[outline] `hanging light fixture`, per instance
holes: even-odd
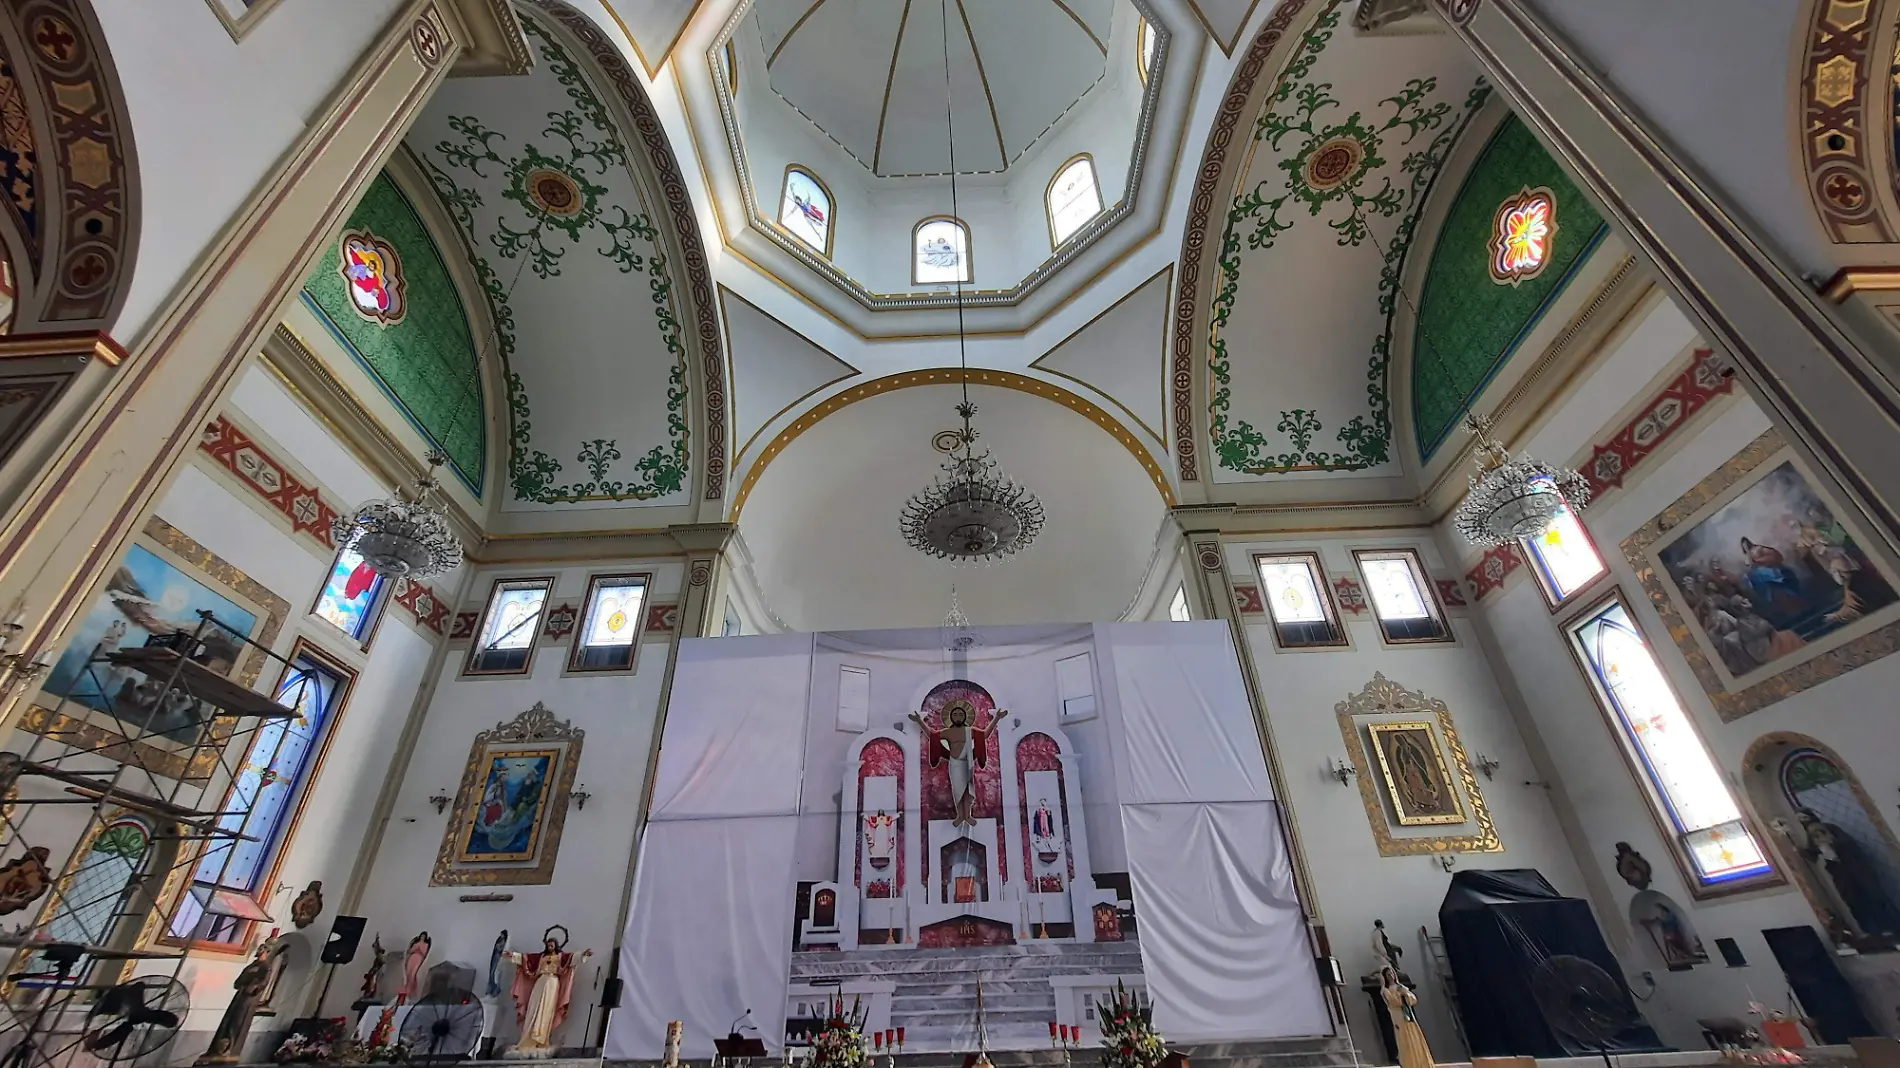
[[[920,553],[954,562],[985,562],[1006,558],[1030,546],[1046,519],[1042,504],[1034,493],[1007,477],[987,449],[977,450],[973,418],[978,409],[969,399],[963,300],[963,271],[960,264],[956,284],[959,359],[962,376],[962,398],[954,409],[961,421],[961,430],[950,432],[956,441],[932,483],[906,501],[899,526],[908,543]],[[952,217],[959,220],[953,122],[950,103],[950,71],[948,51],[947,2],[940,3],[940,18],[944,31],[944,69]]]
[[[1468,477],[1468,493],[1454,513],[1454,524],[1466,541],[1483,546],[1496,546],[1543,534],[1566,505],[1580,511],[1592,496],[1588,481],[1574,469],[1546,463],[1524,453],[1514,458],[1500,441],[1491,436],[1491,419],[1467,411],[1464,426],[1477,439],[1474,459],[1478,470]],[[1419,338],[1443,377],[1445,366],[1418,310],[1402,284],[1395,277],[1395,287],[1418,326]],[[1383,260],[1390,260],[1356,204],[1351,210]]]
[[[448,458],[438,450],[428,453],[428,472],[414,480],[412,492],[370,500],[332,521],[331,533],[340,550],[357,552],[374,572],[385,577],[421,579],[451,571],[463,562],[463,547],[449,526],[443,507],[434,502],[441,488],[433,473]]]
[[[1504,446],[1489,434],[1489,419],[1469,414],[1464,423],[1477,440],[1476,455],[1477,471],[1469,476],[1469,492],[1454,513],[1454,523],[1461,535],[1474,544],[1493,546],[1543,534],[1566,505],[1579,510],[1587,504],[1592,493],[1588,481],[1575,470],[1548,464],[1524,454],[1514,459]]]

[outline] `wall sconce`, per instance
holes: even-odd
[[[451,799],[447,794],[439,791],[428,798],[429,803],[433,805],[438,815],[442,814],[445,810]]]
[[[1501,763],[1479,752],[1473,766],[1482,773],[1488,781],[1493,779],[1494,772],[1501,767]]]
[[[594,795],[586,789],[584,784],[580,784],[582,785],[571,791],[570,796],[578,809],[584,810],[587,801]]]
[[[1432,857],[1434,863],[1438,865],[1444,872],[1449,872],[1457,865],[1457,856],[1453,854],[1437,854]]]
[[[0,694],[10,692],[14,687],[34,681],[45,674],[53,664],[51,651],[43,650],[28,661],[26,653],[9,648],[19,639],[27,624],[27,615],[23,607],[0,627]]]
[[[1343,786],[1348,786],[1357,778],[1358,770],[1353,764],[1341,762],[1336,758],[1329,758],[1326,770],[1327,775],[1335,779]]]

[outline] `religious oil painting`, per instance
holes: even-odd
[[[538,703],[524,713],[475,736],[435,864],[431,885],[537,885],[551,882],[585,734]]]
[[[1785,460],[1658,550],[1658,558],[1704,640],[1728,675],[1739,680],[1780,663],[1896,602],[1895,590],[1793,463]]]
[[[1434,737],[1432,724],[1426,720],[1370,724],[1369,728],[1375,757],[1399,823],[1403,826],[1414,826],[1463,823],[1466,817],[1442,754]]]
[[[519,860],[531,858],[545,808],[550,774],[560,755],[557,750],[512,751],[491,756],[481,798],[469,821],[469,833],[462,852],[463,860]]]

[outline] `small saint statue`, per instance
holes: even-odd
[[[1386,933],[1382,919],[1375,919],[1371,942],[1375,972],[1389,967],[1396,972],[1402,972],[1401,961],[1403,950],[1391,942]]]
[[[1056,819],[1047,799],[1039,799],[1038,805],[1031,818],[1031,838],[1034,849],[1045,863],[1053,862],[1059,854],[1061,844],[1058,838]]]
[[[553,1037],[567,1017],[574,981],[579,965],[591,957],[591,948],[577,955],[565,951],[569,934],[564,926],[554,925],[544,932],[541,953],[506,952],[503,956],[515,966],[512,994],[516,1003],[519,1037],[513,1047],[503,1055],[507,1058],[550,1058],[555,1052]]]
[[[404,981],[398,993],[398,1004],[405,1003],[421,994],[420,977],[424,964],[432,949],[432,939],[426,930],[411,939],[405,954],[404,965]]]
[[[214,1033],[206,1052],[196,1061],[198,1065],[234,1064],[241,1059],[246,1038],[272,976],[272,960],[261,953],[239,972],[233,984],[234,993]]]
[[[895,853],[896,833],[896,819],[884,810],[880,808],[875,814],[865,818],[866,854],[872,866],[880,870],[888,867]]]
[[[501,929],[492,946],[488,972],[485,988],[485,995],[490,998],[498,997],[501,993],[500,976],[500,968],[507,951],[508,929]]]
[[[372,957],[370,965],[364,975],[361,988],[361,999],[363,1003],[373,1003],[379,1001],[380,976],[386,964],[387,954],[380,942],[379,932],[373,939],[371,950]]]
[[[959,697],[944,708],[942,729],[932,729],[917,711],[909,715],[917,724],[926,744],[930,768],[946,762],[954,813],[952,824],[957,827],[974,827],[977,821],[975,813],[976,803],[975,768],[988,765],[987,741],[996,724],[993,718],[990,728],[979,726],[977,713],[971,701]]]
[[[1401,982],[1399,974],[1393,966],[1385,966],[1380,969],[1381,996],[1393,1026],[1400,1068],[1435,1068],[1435,1063],[1426,1038],[1417,1020],[1416,1008],[1417,996]]]

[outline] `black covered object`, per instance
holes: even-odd
[[[1586,901],[1561,896],[1535,869],[1456,872],[1440,908],[1439,923],[1458,990],[1459,1011],[1472,1055],[1553,1057],[1667,1050],[1636,1008],[1617,962],[1610,952]],[[1625,1001],[1628,1018],[1634,1021],[1603,1048],[1550,1026],[1533,993],[1533,976],[1540,962],[1557,955],[1580,956],[1608,972]]]

